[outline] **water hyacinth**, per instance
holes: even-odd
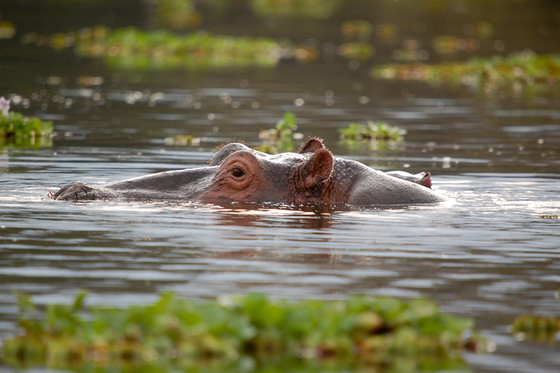
[[[407,132],[407,131],[398,127],[389,125],[385,122],[374,122],[368,119],[367,124],[362,124],[353,122],[346,128],[339,129],[341,140],[371,140],[394,141],[401,141]]]
[[[255,149],[270,154],[276,154],[279,152],[293,152],[296,148],[296,141],[302,139],[303,135],[295,132],[297,129],[297,117],[291,112],[286,112],[281,120],[277,122],[275,128],[261,131],[259,134],[259,139],[265,143]]]
[[[164,144],[167,146],[196,146],[200,145],[201,139],[197,137],[195,137],[191,135],[176,135],[174,136],[169,136],[164,138]]]
[[[298,0],[251,0],[249,4],[252,10],[257,16],[265,18],[270,17],[289,18],[328,19],[340,9],[343,7],[343,0],[308,0],[304,1]]]
[[[527,339],[539,342],[554,344],[557,334],[560,330],[560,319],[553,317],[546,317],[530,315],[523,315],[517,317],[514,321],[511,327],[516,339],[521,340]]]
[[[364,364],[370,367],[386,366],[405,359],[410,359],[416,368],[428,361],[437,366],[459,360],[464,348],[482,350],[485,342],[479,337],[464,338],[464,333],[472,328],[472,320],[441,313],[436,304],[426,299],[417,299],[406,301],[384,297],[352,296],[346,301],[331,302],[311,300],[292,302],[271,300],[261,293],[201,302],[178,299],[171,293],[166,293],[153,305],[124,308],[95,307],[85,310],[85,294],[79,294],[72,305],[48,305],[43,318],[37,320],[35,308],[26,296],[18,295],[21,334],[5,340],[3,345],[4,363],[15,367],[44,366],[57,369],[77,367],[89,364],[108,366],[119,364],[137,368],[145,364],[157,362],[166,366],[169,371],[174,367],[201,367],[211,360],[215,366],[223,368],[231,364],[249,358],[260,364],[272,361],[289,361],[296,360],[317,364],[338,362],[347,370],[351,364]]]
[[[477,87],[483,87],[487,90],[509,84],[521,84],[532,85],[538,83],[554,84],[560,80],[560,55],[554,54],[546,54],[538,55],[530,51],[526,51],[512,54],[506,57],[498,56],[487,58],[476,57],[464,62],[444,62],[431,65],[418,63],[408,64],[390,64],[375,66],[371,69],[371,75],[374,79],[387,80],[409,80],[422,81],[437,85],[445,85],[456,86],[461,85]]]
[[[0,109],[1,113],[0,120],[0,146],[31,147],[47,147],[52,146],[52,139],[53,129],[52,122],[46,122],[42,121],[38,118],[33,117],[29,118],[23,116],[19,113],[14,112],[10,112],[10,101],[1,96],[0,101]]]
[[[551,317],[531,315],[522,315],[517,317],[510,326],[510,330],[514,335],[515,338],[520,341],[525,340],[529,340],[542,343],[555,344],[559,336],[560,330],[560,318],[555,317]],[[541,215],[541,218],[552,218],[557,219],[558,215]],[[560,289],[554,294],[556,299],[560,300]]]
[[[177,30],[184,30],[190,28],[199,26],[203,19],[203,14],[197,11],[193,0],[159,0],[157,4],[156,17],[158,22],[161,26]]]
[[[15,25],[11,22],[6,20],[0,20],[0,39],[10,39],[14,37],[16,33]]]
[[[48,45],[55,49],[73,48],[76,55],[85,58],[100,58],[109,66],[126,69],[179,69],[232,68],[259,67],[268,68],[276,66],[282,57],[306,61],[316,58],[316,52],[308,48],[292,46],[290,42],[261,37],[215,35],[202,31],[181,35],[165,30],[144,31],[134,27],[111,30],[106,26],[101,25],[66,34],[57,34],[47,37],[32,34],[24,35],[23,43],[34,43],[38,45]]]

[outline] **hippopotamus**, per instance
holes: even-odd
[[[298,152],[270,155],[250,148],[240,143],[227,144],[214,154],[208,166],[204,167],[163,172],[98,186],[74,182],[63,187],[52,196],[57,200],[77,201],[116,199],[142,201],[173,201],[223,204],[236,203],[273,203],[293,205],[314,204],[365,206],[383,206],[433,204],[442,202],[447,199],[431,189],[430,173],[422,173],[416,176],[405,173],[384,173],[373,169],[357,161],[335,157],[324,146],[320,139],[313,138],[308,140]]]

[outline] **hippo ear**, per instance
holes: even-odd
[[[325,149],[318,149],[313,155],[303,166],[302,164],[300,173],[304,188],[311,188],[328,179],[331,174],[333,169],[334,159],[331,152]]]
[[[321,149],[325,149],[321,140],[316,138],[312,138],[307,140],[307,141],[303,146],[298,152],[300,154],[310,153],[314,153],[318,150]]]

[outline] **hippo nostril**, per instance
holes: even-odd
[[[231,172],[234,177],[240,177],[244,175],[244,171],[238,168],[233,168]]]

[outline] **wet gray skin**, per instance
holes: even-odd
[[[80,201],[102,199],[113,199],[151,201],[172,201],[214,203],[248,202],[253,203],[317,204],[371,206],[428,204],[443,202],[446,198],[431,190],[430,174],[411,175],[406,173],[385,174],[355,161],[336,158],[316,139],[310,139],[298,153],[285,153],[273,156],[252,149],[238,143],[227,144],[215,154],[208,167],[164,172],[99,186],[93,186],[78,182],[69,183],[54,194],[56,200]]]

